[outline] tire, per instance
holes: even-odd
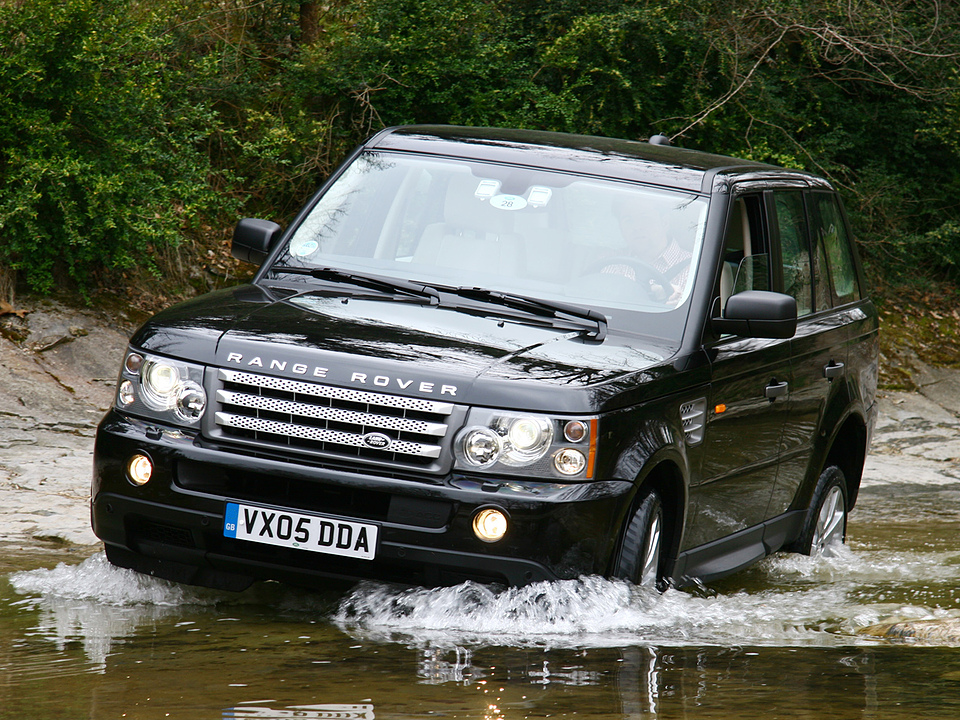
[[[802,532],[793,547],[794,551],[807,555],[815,555],[832,556],[836,554],[836,549],[845,542],[848,503],[846,481],[843,473],[837,466],[828,466],[822,473],[815,488],[809,509],[805,518]]]
[[[638,586],[661,590],[666,589],[663,574],[663,527],[664,515],[662,503],[656,491],[651,489],[642,498],[626,526],[614,570],[614,577],[628,580]]]

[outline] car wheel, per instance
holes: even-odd
[[[803,530],[795,546],[796,551],[808,555],[834,555],[837,548],[844,543],[847,520],[847,488],[843,472],[837,466],[830,466],[823,471],[818,481],[804,524]]]
[[[664,589],[662,553],[663,525],[663,507],[659,495],[653,490],[648,490],[627,523],[613,576],[619,578],[626,579],[641,587]]]

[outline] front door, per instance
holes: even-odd
[[[725,336],[707,348],[712,364],[711,392],[708,403],[700,481],[691,490],[697,506],[684,540],[685,549],[694,548],[758,525],[764,520],[776,480],[782,432],[789,408],[791,381],[791,340],[771,339],[750,339]],[[727,231],[718,295],[721,304],[732,294],[745,290],[770,290],[772,277],[766,219],[762,195],[757,194],[738,198],[733,204]],[[744,538],[744,552],[757,555],[743,560],[751,561],[764,554],[758,540]]]

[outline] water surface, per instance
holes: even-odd
[[[904,488],[880,484],[867,488],[851,524],[849,547],[832,559],[779,555],[717,585],[659,594],[595,577],[505,590],[469,584],[432,591],[366,583],[315,594],[268,582],[238,595],[165,583],[110,566],[102,554],[56,563],[47,555],[7,557],[0,587],[0,713],[1,718],[537,718],[960,718],[960,648],[880,639],[861,632],[870,625],[903,620],[960,617],[960,517],[949,486]]]

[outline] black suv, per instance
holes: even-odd
[[[827,551],[844,538],[847,513],[855,503],[875,415],[878,324],[840,200],[829,182],[807,173],[656,144],[537,132],[414,125],[382,131],[353,153],[285,231],[270,221],[246,219],[235,227],[233,254],[261,266],[252,283],[197,298],[159,313],[136,332],[122,365],[115,403],[98,428],[92,496],[93,526],[113,564],[181,582],[236,589],[268,577],[303,584],[366,578],[436,586],[470,580],[513,584],[597,574],[654,586],[720,578],[782,548],[803,553]]]

